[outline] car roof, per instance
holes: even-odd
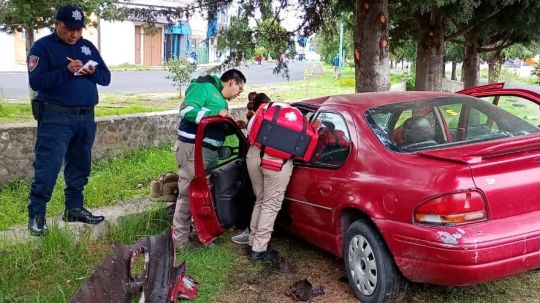
[[[359,110],[363,110],[382,105],[407,101],[429,99],[441,97],[454,97],[459,96],[464,97],[461,94],[425,91],[411,91],[409,92],[377,92],[359,93],[328,96],[305,100],[293,103],[294,106],[304,107],[316,110],[323,104],[328,105],[332,105],[337,104],[342,105]]]

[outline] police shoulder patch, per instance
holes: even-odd
[[[30,55],[28,58],[28,64],[27,62],[28,68],[28,69],[31,73],[37,66],[39,61],[39,57],[34,55]]]

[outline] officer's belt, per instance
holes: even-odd
[[[62,112],[73,114],[82,115],[93,112],[94,111],[94,107],[71,107],[54,104],[50,103],[45,103],[44,101],[43,106],[44,110],[49,110],[53,111]]]

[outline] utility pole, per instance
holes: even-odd
[[[343,16],[341,15],[340,19],[340,23],[339,42],[339,55],[338,53],[339,59],[339,70],[342,71],[343,67],[344,56],[343,51]]]

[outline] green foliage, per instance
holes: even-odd
[[[406,39],[408,40],[403,40],[398,43],[390,43],[390,58],[395,61],[399,62],[405,60],[411,62],[415,62],[416,58],[417,44],[415,40],[411,39]]]
[[[4,278],[0,280],[0,293],[6,297],[0,297],[1,302],[68,302],[77,289],[82,285],[103,257],[111,253],[111,244],[119,242],[129,244],[136,242],[140,237],[158,234],[167,229],[171,221],[170,214],[161,207],[143,214],[137,215],[120,220],[119,225],[112,228],[109,237],[98,241],[91,241],[88,234],[81,235],[81,241],[77,241],[71,231],[60,229],[56,224],[50,224],[50,232],[43,238],[39,247],[26,244],[7,244],[2,247],[0,262],[0,273]]]
[[[355,79],[344,79],[340,77],[338,80],[340,86],[344,87],[355,88],[356,83]]]
[[[179,90],[180,97],[182,97],[182,87],[187,84],[196,68],[196,65],[188,62],[187,58],[183,57],[179,58],[170,59],[165,67],[167,71],[172,75],[167,75],[167,79],[172,79],[173,83]]]
[[[532,75],[536,77],[536,80],[539,85],[540,85],[540,63],[537,63],[534,68],[531,72]]]
[[[325,63],[331,63],[332,58],[334,58],[339,51],[339,44],[340,22],[342,20],[344,29],[343,36],[343,48],[345,61],[353,61],[354,37],[354,14],[351,12],[347,13],[344,13],[340,19],[340,15],[333,16],[322,25],[321,29],[317,32],[316,39],[316,51],[318,52]]]
[[[254,56],[255,42],[252,31],[246,19],[242,19],[234,18],[232,21],[228,30],[220,32],[217,45],[218,49],[224,51],[222,50],[231,49],[231,63],[238,64],[247,58],[251,58]]]
[[[150,67],[138,64],[130,64],[126,62],[118,65],[108,65],[109,70],[114,71],[143,71],[152,70],[152,68]]]
[[[519,43],[520,44],[514,44],[503,50],[503,57],[505,60],[512,59],[520,59],[522,60],[533,57],[534,53],[532,49],[527,46],[527,45]]]
[[[404,71],[401,76],[402,80],[406,82],[406,90],[409,91],[413,91],[415,90],[415,86],[416,76],[414,72],[412,72]]]
[[[166,171],[176,171],[177,167],[174,157],[169,146],[159,148],[144,148],[126,155],[119,156],[112,160],[105,160],[99,161],[93,166],[89,181],[85,188],[85,205],[91,208],[115,204],[119,201],[123,201],[138,196],[148,196],[150,182]],[[30,183],[23,181],[13,181],[4,185],[0,190],[0,230],[4,230],[13,225],[27,222],[27,205]],[[47,207],[47,214],[51,216],[60,214],[64,209],[64,189],[65,185],[60,174],[50,202]]]
[[[0,31],[5,31],[10,33],[24,29],[35,29],[47,27],[51,27],[55,19],[56,9],[61,6],[67,4],[74,4],[81,7],[87,16],[94,14],[108,20],[120,19],[123,15],[113,4],[117,1],[111,0],[35,0],[31,1],[25,0],[0,0]],[[86,18],[87,23],[91,23],[90,18]]]
[[[0,102],[0,123],[10,123],[33,122],[34,120],[31,112],[30,103],[14,103]],[[97,117],[132,114],[139,113],[163,111],[171,108],[156,106],[147,106],[140,104],[129,104],[122,106],[112,106],[98,105],[95,109],[95,115]]]
[[[215,302],[218,295],[226,287],[227,283],[235,283],[235,281],[227,281],[228,276],[232,275],[234,278],[234,273],[231,273],[235,264],[239,262],[239,255],[233,252],[227,245],[229,243],[218,243],[210,247],[205,248],[195,252],[191,251],[183,251],[176,257],[180,260],[185,260],[187,264],[189,274],[199,282],[199,294],[197,298],[191,302],[198,303]]]
[[[292,51],[291,47],[294,47],[294,43],[289,36],[286,30],[280,23],[280,22],[273,19],[267,19],[260,23],[255,34],[256,43],[275,56],[286,53],[288,49]],[[294,54],[291,56],[294,57]]]
[[[463,61],[464,55],[464,46],[460,45],[454,43],[446,42],[444,46],[444,54],[443,61],[446,62],[451,62],[458,63]]]

